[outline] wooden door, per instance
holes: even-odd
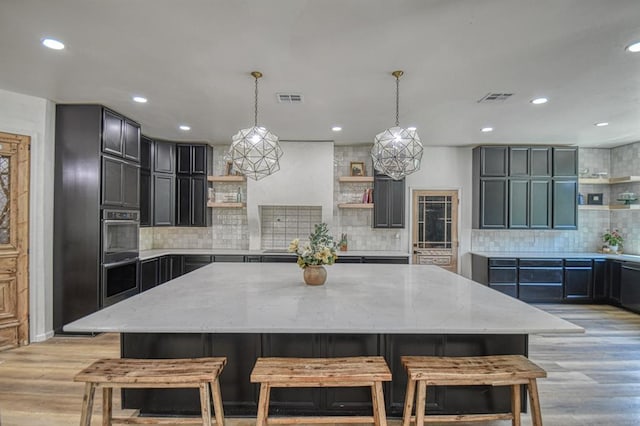
[[[28,344],[28,247],[29,151],[30,137],[0,133],[0,350]]]
[[[458,255],[458,195],[457,191],[433,191],[419,190],[413,192],[413,198],[412,202],[413,210],[412,236],[413,258],[413,264],[427,264],[440,266],[455,273],[458,271],[457,261]]]

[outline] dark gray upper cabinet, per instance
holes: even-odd
[[[140,166],[141,170],[146,170],[151,171],[151,153],[153,142],[153,140],[145,136],[141,136],[140,141]]]
[[[151,175],[148,170],[140,170],[140,226],[142,227],[151,226],[152,214],[153,196]]]
[[[474,183],[473,196],[473,228],[502,229],[550,229],[576,229],[577,221],[577,207],[576,188],[567,183],[559,183],[559,181],[572,181],[577,184],[577,147],[527,146],[482,146],[473,149],[473,175]]]
[[[385,175],[376,175],[374,178],[374,201],[373,224],[373,228],[404,228],[405,183],[405,179],[399,180],[394,180]]]
[[[165,141],[155,141],[153,152],[153,171],[156,173],[161,173],[174,174],[176,169],[176,159],[175,155],[176,143]]]
[[[192,174],[192,146],[190,145],[177,144],[176,147],[177,163],[177,167],[176,172],[180,174]]]
[[[139,168],[137,164],[129,163],[103,155],[102,164],[102,205],[106,206],[135,208],[139,208]]]
[[[504,146],[489,146],[485,147],[480,147],[481,158],[480,165],[481,169],[480,176],[485,177],[506,177],[508,173],[508,159],[507,155],[508,151],[508,147]]]
[[[102,149],[105,153],[124,158],[138,163],[140,159],[140,126],[136,123],[114,112],[107,109],[103,109]]]
[[[189,174],[193,175],[197,174],[202,175],[206,175],[208,170],[208,164],[211,163],[211,148],[206,145],[200,144],[177,144],[176,148],[177,156],[177,174]]]
[[[578,171],[578,148],[574,147],[553,147],[553,177],[577,177]]]
[[[174,212],[175,208],[175,193],[174,189],[175,185],[175,175],[155,174],[153,177],[153,222],[154,226],[173,226],[175,222]]]

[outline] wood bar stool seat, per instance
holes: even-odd
[[[224,426],[224,417],[218,377],[226,363],[226,358],[222,357],[210,358],[177,359],[100,359],[76,375],[73,381],[86,383],[80,423],[81,426],[90,426],[94,393],[97,388],[103,388],[103,426],[114,424],[199,424],[212,426],[210,400],[212,396],[215,415],[215,424]],[[202,419],[186,418],[116,417],[112,416],[112,396],[113,388],[192,388],[199,388]]]
[[[408,426],[412,420],[419,426],[427,422],[450,422],[504,420],[512,420],[512,425],[520,426],[520,385],[528,385],[532,422],[533,426],[542,426],[542,421],[536,379],[546,377],[546,372],[522,355],[505,355],[503,356],[453,357],[410,356],[401,356],[401,361],[407,372],[408,378],[403,417],[403,426]],[[482,414],[431,415],[425,416],[426,386],[458,386],[486,385],[511,387],[511,413]],[[416,408],[415,416],[411,416],[415,397]]]
[[[380,426],[386,426],[386,413],[382,385],[382,381],[391,381],[391,373],[383,357],[379,356],[365,357],[319,358],[258,358],[251,374],[251,383],[261,383],[256,425],[261,426],[268,424],[341,423],[373,423]],[[270,389],[280,387],[371,387],[373,416],[329,416],[279,417],[267,419],[269,406]]]

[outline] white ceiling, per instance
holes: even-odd
[[[159,138],[229,143],[237,129],[253,126],[253,70],[261,70],[259,122],[284,140],[334,140],[340,144],[372,142],[374,135],[395,123],[395,82],[390,72],[399,68],[406,72],[400,83],[400,125],[416,127],[426,146],[448,146],[494,143],[555,143],[585,146],[615,146],[640,140],[640,54],[626,53],[625,46],[640,39],[640,0],[234,0],[0,0],[0,88],[62,102],[104,104],[140,122],[144,133]],[[496,105],[476,103],[488,92],[514,92],[510,100]],[[298,105],[278,104],[276,92],[302,93],[305,102]],[[67,45],[64,51],[48,50],[39,43],[44,36],[58,38]],[[551,99],[547,105],[533,106],[529,100],[542,95]],[[132,102],[133,94],[149,98],[147,105]],[[176,128],[182,122],[192,126],[188,134]],[[484,126],[495,127],[494,133],[480,133]],[[335,124],[344,127],[340,134],[330,131]],[[611,122],[608,127],[594,127],[600,121]]]

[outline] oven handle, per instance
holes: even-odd
[[[106,219],[102,221],[105,224],[118,224],[116,223],[125,224],[134,224],[139,225],[139,221],[137,220],[122,220],[110,219]]]
[[[127,264],[133,263],[138,261],[138,257],[133,257],[135,258],[130,258],[120,261],[112,263],[104,264],[103,265],[104,268],[109,268],[121,266]]]

